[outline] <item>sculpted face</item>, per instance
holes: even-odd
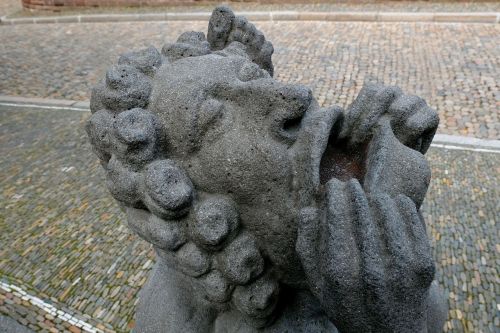
[[[316,275],[317,266],[342,266],[349,262],[353,267],[344,267],[341,274],[356,273],[364,251],[350,255],[349,250],[356,248],[356,230],[364,210],[356,206],[359,200],[371,202],[365,207],[377,206],[371,200],[399,201],[417,211],[424,197],[430,178],[430,172],[423,155],[429,146],[438,124],[437,115],[419,98],[405,95],[397,88],[367,84],[347,113],[338,107],[320,108],[307,87],[279,82],[272,78],[272,46],[252,24],[223,7],[218,7],[210,19],[207,40],[202,32],[188,32],[181,35],[176,43],[165,45],[160,53],[154,48],[124,54],[92,92],[91,107],[93,114],[86,127],[94,149],[106,170],[108,186],[113,196],[126,208],[129,226],[143,238],[154,245],[159,257],[159,267],[168,266],[174,271],[164,278],[156,270],[151,280],[174,281],[176,275],[195,292],[194,302],[209,301],[210,307],[223,311],[234,308],[253,326],[262,327],[270,324],[277,311],[281,288],[314,289],[313,294],[323,306],[322,296],[315,293],[325,290],[326,286],[313,284],[335,278]],[[345,236],[334,243],[324,237],[337,231]],[[431,268],[425,266],[423,275],[433,280],[433,263]],[[421,217],[411,215],[407,218],[398,215],[403,222],[415,218],[422,225]],[[170,323],[184,316],[171,311]],[[392,217],[402,213],[386,208],[384,212]],[[347,223],[354,235],[344,233]],[[423,250],[419,255],[426,258],[427,252]],[[374,221],[382,215],[373,215]]]
[[[170,65],[163,65],[155,76],[149,107],[152,113],[156,114],[168,134],[169,154],[176,156],[197,190],[209,193],[220,193],[231,197],[238,205],[242,223],[255,236],[259,246],[271,262],[288,274],[301,269],[295,254],[296,227],[296,217],[300,207],[297,201],[298,193],[293,193],[292,187],[299,174],[294,175],[295,144],[300,133],[302,119],[310,108],[318,108],[313,101],[311,91],[303,86],[282,84],[271,78],[268,73],[249,60],[245,53],[243,44],[233,42],[230,47],[240,53],[232,54],[227,51],[201,56],[181,59]]]

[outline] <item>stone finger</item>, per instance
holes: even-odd
[[[403,144],[424,154],[430,145],[439,123],[439,118],[436,112],[428,106],[424,100],[418,96],[408,95],[400,95],[391,105],[389,111],[392,117],[392,127],[395,134]]]
[[[404,269],[408,265],[411,255],[410,241],[407,228],[406,226],[407,222],[398,212],[398,207],[392,198],[386,194],[379,193],[372,198],[372,203],[377,219],[378,219],[385,242],[384,248],[387,250],[390,260],[394,260],[397,267]]]
[[[415,204],[407,196],[399,195],[396,199],[396,203],[403,218],[407,222],[407,226],[413,247],[412,256],[412,268],[425,283],[430,284],[434,278],[435,272],[435,265],[432,258],[430,246],[426,232],[425,226],[421,215],[417,210]]]
[[[362,271],[362,278],[365,284],[368,288],[375,296],[380,295],[384,281],[384,270],[381,252],[381,244],[380,235],[377,229],[376,222],[370,212],[368,201],[358,181],[355,179],[349,181],[347,185],[351,207],[351,218],[354,224],[355,235],[358,249],[359,249]]]
[[[327,204],[326,221],[327,227],[324,233],[319,236],[324,238],[325,248],[320,250],[326,258],[325,266],[337,287],[347,290],[352,288],[356,280],[360,273],[360,255],[356,245],[355,228],[349,210],[349,194],[347,190],[348,184],[339,180],[334,178],[326,184],[327,188]]]
[[[376,94],[378,90],[378,85],[369,83],[366,83],[362,88],[358,95],[351,105],[347,108],[345,120],[341,131],[340,138],[344,138],[348,136],[352,135],[353,129],[356,128],[359,121],[366,110],[368,105],[368,101],[373,99]]]
[[[357,127],[356,126],[356,131],[358,131],[359,135],[365,136],[369,136],[371,133],[371,131],[376,125],[384,114],[387,113],[392,102],[396,97],[402,94],[401,89],[392,86],[386,87],[381,86],[380,89],[371,100],[366,100],[367,106],[367,110],[366,114],[363,114]]]
[[[406,121],[406,127],[410,137],[410,147],[424,154],[425,154],[428,149],[437,130],[439,123],[439,117],[435,110],[426,105],[421,108]]]

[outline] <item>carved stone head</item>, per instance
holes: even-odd
[[[437,118],[431,109],[421,108],[410,116],[404,113],[405,106],[414,104],[410,97],[404,97],[399,108],[392,102],[402,95],[399,90],[372,85],[366,87],[346,118],[340,108],[320,108],[308,88],[298,85],[286,84],[273,79],[272,44],[245,18],[236,16],[226,7],[217,7],[210,20],[207,39],[202,32],[184,32],[175,43],[164,45],[160,53],[153,47],[125,54],[107,71],[106,76],[92,91],[91,108],[93,114],[86,127],[93,147],[105,170],[109,191],[126,210],[129,226],[156,249],[161,265],[167,265],[185,282],[180,285],[193,289],[192,298],[212,304],[215,309],[235,308],[254,326],[260,327],[269,324],[279,299],[280,291],[288,288],[307,289],[306,277],[296,249],[299,217],[306,208],[323,208],[327,196],[325,184],[332,178],[343,180],[355,178],[367,186],[380,186],[379,176],[390,193],[404,193],[420,205],[428,185],[430,173],[423,157],[437,126]],[[392,180],[381,175],[399,166],[370,175],[367,160],[377,157],[376,163],[380,168],[393,154],[396,165],[398,157],[405,155],[405,172],[418,172],[419,181]],[[374,126],[384,127],[383,117],[388,118],[389,136],[377,141],[371,133]],[[378,99],[376,105],[384,105],[375,116],[367,119],[365,110],[372,107],[366,96]],[[384,152],[385,159],[379,161],[377,153],[369,153],[378,145],[391,145],[391,151]]]

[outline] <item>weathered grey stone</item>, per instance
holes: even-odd
[[[158,148],[158,139],[159,131],[156,117],[142,109],[137,108],[125,111],[118,114],[113,122],[114,138],[113,144],[116,155],[119,159],[134,169],[140,168],[156,157]]]
[[[224,277],[221,272],[217,270],[213,270],[202,278],[203,287],[205,288],[207,298],[212,301],[217,302],[224,302],[228,301],[232,291],[233,287]]]
[[[179,269],[186,274],[191,275],[189,276],[197,277],[205,273],[209,270],[210,266],[210,258],[207,253],[202,250],[193,243],[187,243],[179,249],[176,253],[176,258],[179,265]]]
[[[130,228],[143,238],[149,240],[152,244],[158,248],[166,250],[174,251],[176,250],[187,241],[186,231],[183,225],[178,223],[175,221],[166,221],[142,209],[136,209],[128,207],[126,210]]]
[[[125,166],[113,155],[106,167],[107,183],[108,188],[115,199],[124,204],[133,207],[137,207],[141,205],[141,197],[140,188],[141,176],[139,173],[132,171]]]
[[[123,64],[130,65],[138,69],[145,74],[150,75],[154,75],[155,71],[161,66],[161,56],[157,49],[152,46],[149,48],[135,52],[129,52],[122,55],[118,60],[118,64]]]
[[[130,65],[114,65],[107,71],[105,79],[100,82],[92,91],[90,106],[91,110],[96,111],[100,109],[106,109],[117,112],[137,107],[140,108],[146,107],[151,90],[151,83],[147,76],[138,69]]]
[[[238,310],[247,315],[254,320],[265,319],[260,323],[266,323],[267,319],[272,313],[278,301],[279,285],[274,279],[267,277],[263,277],[248,285],[235,287],[236,288],[233,294],[233,301]]]
[[[219,267],[225,276],[233,283],[242,285],[246,284],[261,274],[264,268],[264,260],[262,257],[252,236],[245,233],[243,233],[227,246],[218,258]]]
[[[168,61],[173,62],[173,61],[187,57],[193,57],[205,55],[210,53],[209,43],[206,40],[204,33],[200,32],[196,32],[192,31],[183,33],[178,39],[176,43],[170,44],[165,45],[162,49],[162,54],[167,57]]]
[[[404,94],[399,88],[367,83],[347,112],[338,107],[320,108],[309,89],[300,85],[286,84],[273,79],[272,45],[255,26],[226,7],[216,7],[210,20],[207,39],[202,32],[186,32],[174,43],[163,46],[161,54],[153,48],[127,53],[107,73],[105,79],[94,88],[91,103],[92,116],[87,126],[91,142],[106,171],[110,192],[125,207],[130,228],[155,247],[157,259],[152,275],[141,293],[137,311],[136,332],[336,332],[336,327],[343,332],[439,332],[447,312],[434,277],[435,270],[420,208],[429,184],[430,172],[424,157],[438,125],[437,115],[422,99]]]
[[[148,165],[144,171],[144,202],[150,211],[159,216],[167,219],[177,217],[183,215],[190,206],[193,196],[193,187],[190,180],[184,172],[172,160],[156,160]]]
[[[191,235],[201,246],[210,249],[218,249],[222,246],[224,241],[228,239],[231,234],[234,233],[239,223],[239,218],[238,213],[234,204],[226,199],[214,197],[203,201],[196,209],[195,214],[195,218],[190,220]]]

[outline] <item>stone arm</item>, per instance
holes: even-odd
[[[333,146],[344,147],[334,153],[347,157],[352,153],[351,170],[362,170],[350,175],[348,171],[337,178],[333,177],[325,185],[325,207],[303,209],[300,215],[297,249],[306,273],[310,289],[317,298],[330,319],[338,328],[340,332],[438,332],[442,330],[446,311],[434,278],[435,269],[423,219],[419,209],[429,184],[430,170],[423,156],[430,144],[438,123],[437,115],[418,97],[403,95],[398,88],[387,88],[377,85],[367,85],[345,115],[339,135],[333,139]]]

